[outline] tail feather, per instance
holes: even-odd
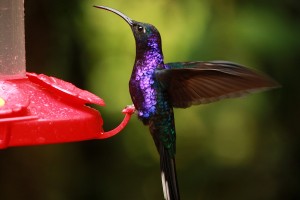
[[[162,185],[164,194],[164,198],[167,200],[179,200],[180,198],[178,185],[177,180],[176,169],[175,162],[175,158],[170,156],[168,151],[164,148],[162,148],[162,150],[160,153],[161,176],[162,181]]]

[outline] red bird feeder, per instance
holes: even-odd
[[[125,127],[134,111],[134,107],[128,107],[123,110],[125,117],[118,127],[108,132],[103,131],[103,121],[99,112],[85,105],[86,103],[104,106],[104,101],[95,95],[87,91],[78,88],[72,84],[56,78],[47,76],[42,74],[38,75],[34,73],[26,73],[25,66],[24,24],[24,13],[23,0],[4,0],[0,2],[0,24],[2,28],[0,35],[0,140],[0,149],[12,146],[35,145],[80,141],[94,139],[103,139],[111,137],[118,133]]]

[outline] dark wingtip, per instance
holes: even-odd
[[[280,83],[273,79],[271,79],[272,83],[271,84],[271,88],[270,86],[271,89],[282,88],[283,87]]]

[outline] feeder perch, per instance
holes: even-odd
[[[1,0],[0,5],[0,67],[0,149],[15,146],[38,145],[69,142],[80,141],[94,139],[103,139],[111,137],[118,133],[125,127],[134,111],[134,107],[127,107],[122,111],[125,115],[124,119],[118,127],[106,133],[103,129],[103,119],[98,111],[85,105],[86,104],[96,104],[101,106],[105,105],[103,100],[97,96],[85,90],[81,90],[72,84],[54,77],[50,77],[42,74],[27,73],[25,67],[24,16],[24,4],[23,0]]]

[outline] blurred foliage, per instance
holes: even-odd
[[[26,34],[27,70],[58,77],[71,82],[80,87],[96,93],[106,101],[107,106],[98,108],[104,119],[106,131],[114,127],[122,120],[121,109],[131,102],[128,89],[128,83],[135,56],[135,43],[129,27],[123,20],[111,13],[93,8],[92,5],[106,5],[122,11],[133,19],[154,24],[160,31],[163,42],[163,49],[166,62],[197,60],[228,60],[240,63],[265,72],[282,84],[283,88],[238,99],[226,100],[221,102],[175,111],[178,144],[177,157],[178,176],[182,199],[221,200],[247,200],[260,199],[265,200],[300,199],[299,146],[300,93],[298,85],[300,49],[300,12],[298,0],[277,0],[269,1],[251,0],[203,1],[193,0],[178,1],[164,0],[115,1],[75,0],[26,0]],[[145,200],[162,199],[162,194],[158,156],[148,130],[134,116],[130,123],[122,133],[110,139],[104,140],[45,146],[12,148],[0,151],[0,187],[1,199],[41,199],[45,200],[86,199],[141,199]]]

